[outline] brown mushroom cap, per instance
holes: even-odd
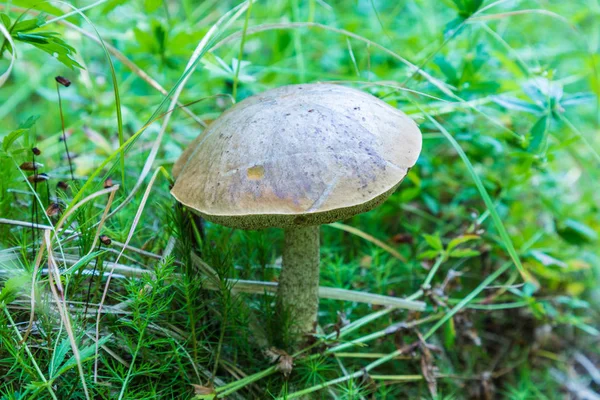
[[[245,99],[224,113],[186,149],[173,168],[176,181],[171,192],[176,199],[208,220],[222,225],[245,229],[323,224],[347,218],[374,208],[387,199],[416,162],[421,149],[422,139],[417,125],[403,113],[371,95],[355,89],[331,84],[302,84],[276,88]]]

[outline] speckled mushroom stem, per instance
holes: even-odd
[[[285,239],[283,253],[283,266],[279,281],[277,306],[284,314],[290,323],[291,333],[298,341],[302,339],[302,335],[313,331],[314,325],[317,319],[317,315],[319,299],[318,295],[319,281],[319,225],[304,227],[294,227],[285,229]]]

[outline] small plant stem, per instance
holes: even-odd
[[[294,227],[285,229],[285,238],[283,254],[283,264],[277,294],[277,308],[280,315],[290,328],[291,339],[289,344],[293,345],[304,335],[313,331],[317,318],[319,298],[318,294],[319,286],[319,225],[304,227]]]
[[[51,396],[54,400],[58,400],[58,399],[51,386],[45,377],[38,365],[36,361],[27,344],[23,342],[23,346],[31,361],[38,374],[42,380],[46,384],[45,386],[48,390]],[[12,327],[13,327],[18,338],[21,343],[23,339],[20,333],[13,320],[6,306],[2,305],[3,310]]]
[[[324,388],[356,378],[366,375],[371,370],[389,361],[406,352],[409,348],[405,347],[388,354],[369,364],[365,367],[355,373],[343,376],[339,378],[322,383],[296,392],[285,395],[285,399],[290,399],[304,396],[311,393]]]
[[[88,287],[85,304],[84,313],[83,312],[84,319],[87,314],[90,298],[92,284],[94,280],[95,275],[98,265],[100,262],[100,255],[98,255],[91,274]],[[97,250],[95,250],[99,252],[101,249],[102,243],[103,242],[99,241],[97,246]]]
[[[422,285],[422,287],[426,289],[431,287],[430,286],[431,282],[442,263],[446,260],[446,255],[442,253],[437,259],[435,263],[431,269],[430,270],[425,280]]]
[[[74,180],[74,176],[71,157],[69,151],[67,142],[67,138],[65,130],[65,124],[64,117],[62,109],[62,102],[60,92],[60,83],[56,82],[57,91],[59,107],[59,112],[61,120],[62,133],[62,137],[69,165],[71,180]]]
[[[369,342],[385,336],[390,335],[393,331],[392,332],[389,327],[384,329],[370,334],[362,337],[358,339],[347,342],[331,348],[326,351],[325,354],[334,354],[338,352],[354,346],[358,344]],[[406,323],[410,327],[414,327],[441,319],[444,315],[444,313],[436,313],[438,314],[433,314],[424,318]]]
[[[32,230],[32,251],[35,257],[36,249],[35,251],[36,235],[36,229],[32,226],[37,223],[37,202],[35,197],[35,193],[32,202],[32,212],[31,216]],[[35,161],[35,155],[32,151],[32,162],[35,167]],[[36,192],[37,192],[37,184],[34,180],[34,192]],[[35,174],[38,171],[34,171]]]
[[[514,264],[510,262],[508,262],[503,265],[500,268],[490,275],[467,296],[451,310],[432,327],[427,333],[423,335],[424,340],[426,340],[430,337],[446,322],[470,302],[482,291],[490,284]]]

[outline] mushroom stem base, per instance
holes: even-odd
[[[283,266],[279,281],[279,286],[277,296],[277,304],[278,310],[289,328],[288,332],[291,340],[284,340],[290,345],[294,346],[294,341],[298,341],[303,335],[313,331],[317,317],[319,299],[318,295],[319,279],[319,225],[304,227],[294,227],[285,229],[285,240],[283,254]]]

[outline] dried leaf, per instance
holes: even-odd
[[[286,379],[290,374],[293,368],[293,357],[286,352],[275,347],[271,347],[264,352],[266,356],[270,359],[271,363],[277,363],[276,367],[278,371],[282,372]]]
[[[208,386],[204,386],[197,384],[191,384],[194,390],[194,394],[198,396],[203,396],[216,394],[213,387]]]
[[[419,348],[421,352],[421,366],[422,374],[427,383],[429,391],[432,397],[435,398],[437,397],[437,382],[435,377],[435,373],[437,369],[434,364],[434,360],[431,352],[428,345],[425,342],[421,334],[417,332],[419,339]]]
[[[367,269],[371,267],[373,259],[371,256],[365,255],[360,260],[360,267],[363,268]]]
[[[391,241],[396,244],[412,244],[414,243],[414,239],[412,235],[408,233],[398,233],[391,238]]]

